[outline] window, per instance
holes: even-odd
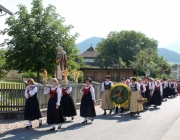
[[[94,59],[85,58],[84,61],[85,62],[94,62]]]

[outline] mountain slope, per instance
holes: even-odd
[[[91,43],[94,48],[98,45],[97,44],[103,39],[99,37],[92,37],[90,38],[89,38],[77,44],[77,46],[80,51],[80,53],[82,53],[88,49],[91,45]]]
[[[168,45],[163,47],[164,48],[174,51],[180,54],[180,40],[178,40]]]
[[[170,62],[180,63],[180,54],[176,52],[169,50],[165,48],[159,48],[158,50],[158,54],[159,56],[163,56],[165,60],[169,61]]]

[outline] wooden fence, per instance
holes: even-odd
[[[20,111],[24,110],[24,108],[26,100],[24,94],[26,85],[23,83],[0,83],[0,112],[3,111],[3,112],[10,111]],[[44,86],[42,85],[37,85],[38,90],[37,95],[37,99],[38,97],[40,109],[48,108],[47,107],[48,103],[49,95],[44,94]],[[80,103],[81,101],[82,94],[80,93],[80,89],[82,86],[83,85],[78,85],[74,87],[73,88],[73,89],[71,93],[70,93],[72,98],[73,98],[74,103]],[[94,82],[92,84],[95,89],[96,95],[96,99],[99,100],[100,94],[100,85],[101,84]]]

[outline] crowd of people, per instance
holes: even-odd
[[[115,105],[112,101],[110,96],[111,92],[111,88],[113,87],[114,83],[110,79],[110,75],[106,75],[104,83],[103,81],[102,86],[100,97],[101,99],[101,103],[100,107],[104,110],[103,116],[107,114],[108,109],[110,115],[115,108],[115,114],[119,113],[119,107],[121,111],[120,113],[124,113],[124,110],[129,110],[131,116],[139,115],[144,109],[148,109],[152,104],[155,109],[162,104],[162,101],[167,101],[168,98],[175,98],[178,94],[178,81],[174,80],[159,79],[155,80],[149,77],[145,77],[137,80],[134,76],[128,79],[122,78],[121,83],[127,86],[131,93],[129,97],[129,102],[125,105]],[[70,95],[72,91],[72,87],[59,87],[57,78],[52,78],[51,82],[51,86],[44,87],[44,94],[49,94],[50,96],[48,103],[47,114],[47,123],[51,125],[50,131],[55,130],[55,125],[58,124],[58,130],[61,130],[62,123],[66,121],[67,117],[71,117],[71,120],[74,120],[74,116],[77,116],[75,105]],[[39,126],[43,125],[42,124],[42,117],[40,112],[38,99],[36,95],[37,93],[37,87],[34,83],[33,78],[27,81],[28,86],[26,88],[25,92],[26,102],[24,114],[24,119],[29,121],[25,128],[32,128],[32,120],[39,120]],[[95,106],[96,102],[95,95],[95,91],[91,83],[91,78],[87,78],[85,83],[82,87],[80,91],[82,95],[80,110],[80,116],[84,118],[84,121],[81,123],[87,123],[89,117],[92,122],[96,116]],[[139,100],[143,100],[143,102],[139,102]]]

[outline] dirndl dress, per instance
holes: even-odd
[[[84,93],[81,100],[80,111],[80,116],[83,117],[92,117],[90,118],[96,117],[96,114],[94,104],[92,99],[91,92],[90,90],[91,86],[90,87],[86,89],[85,87],[83,93]]]
[[[37,119],[42,118],[39,107],[39,101],[38,103],[37,93],[36,93],[31,97],[30,97],[26,100],[24,114],[24,119],[27,120],[32,121]],[[31,90],[27,90],[28,95],[29,93],[29,91]]]
[[[66,90],[68,90],[68,88],[62,88],[62,93],[63,95],[61,99],[61,103],[60,103],[62,108],[63,116],[68,117],[76,116],[77,115],[76,110],[72,97],[71,98],[70,94],[68,94]]]
[[[153,95],[151,99],[151,104],[158,106],[160,106],[162,102],[161,94],[160,90],[160,86],[155,86],[155,91],[154,89]]]
[[[138,99],[142,98],[141,97],[138,90],[137,89],[137,84],[135,84],[135,86],[130,85],[132,86],[130,86],[131,90],[130,105],[130,113],[138,113],[142,111],[143,111],[143,104],[139,103],[138,100]]]
[[[63,113],[62,114],[61,104],[58,109],[56,109],[56,105],[58,96],[57,91],[56,91],[58,87],[54,90],[50,89],[50,97],[48,102],[47,115],[47,123],[50,124],[58,124],[64,122]]]

